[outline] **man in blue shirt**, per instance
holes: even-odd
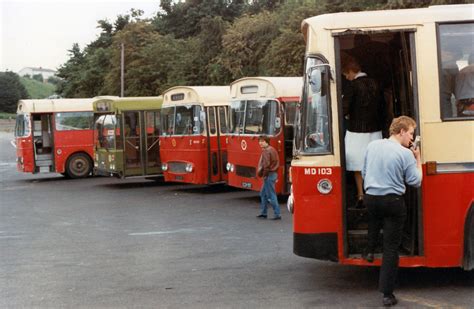
[[[383,294],[383,306],[393,306],[398,302],[393,293],[398,270],[399,254],[398,250],[401,242],[403,227],[407,212],[403,196],[405,192],[405,183],[415,187],[420,187],[422,179],[422,171],[419,147],[409,148],[412,144],[416,123],[411,117],[403,116],[393,119],[390,128],[390,137],[386,139],[373,141],[368,145],[362,171],[365,193],[364,202],[368,209],[369,217],[368,240],[368,248],[363,258],[372,263],[374,258],[373,254],[380,229],[383,228],[383,255],[379,281],[379,289]]]

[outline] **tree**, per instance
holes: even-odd
[[[301,30],[301,21],[309,17],[324,13],[324,0],[306,0],[298,2],[289,2],[279,7],[279,9],[272,14],[276,15],[275,19],[281,21],[280,25],[280,33],[270,44],[261,62],[263,69],[265,75],[278,76],[301,76],[303,69],[305,45],[304,39]]]
[[[124,44],[125,50],[125,96],[138,96],[151,95],[150,76],[144,76],[141,72],[141,67],[145,65],[141,51],[145,46],[152,44],[158,40],[160,35],[154,31],[152,26],[143,20],[138,22],[130,23],[123,29],[114,36],[112,45],[109,52],[110,66],[108,71],[105,75],[103,92],[112,95],[120,95],[121,61],[121,44]]]
[[[47,82],[51,84],[56,85],[60,82],[60,78],[59,80],[58,78],[54,76],[50,76],[49,78],[48,76]]]
[[[32,79],[42,83],[44,80],[43,75],[41,74],[34,74],[32,77]]]
[[[19,76],[15,73],[11,72],[0,72],[0,112],[15,113],[16,111],[17,102],[22,99],[28,99],[28,94],[25,87],[21,84]]]
[[[213,18],[219,16],[223,20],[229,22],[233,21],[236,17],[240,16],[245,6],[245,1],[241,0],[232,1],[230,0],[216,0],[212,1],[196,0],[191,0],[175,2],[168,0],[163,0],[160,5],[164,13],[159,13],[152,23],[161,34],[171,34],[178,38],[186,38],[198,35],[201,30],[200,25],[203,18]]]
[[[268,51],[268,47],[272,41],[279,35],[278,23],[275,16],[266,11],[252,16],[246,15],[236,20],[223,37],[222,44],[223,48],[217,62],[230,72],[233,80],[244,76],[254,76],[262,74],[264,71],[261,60]]]
[[[67,62],[58,69],[57,76],[62,79],[57,86],[57,91],[62,97],[71,98],[78,97],[82,97],[78,90],[81,84],[81,77],[84,67],[85,61],[85,54],[81,50],[78,44],[74,42],[72,49],[68,51],[70,56]]]

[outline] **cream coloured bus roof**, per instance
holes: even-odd
[[[230,84],[230,90],[232,99],[243,98],[268,98],[291,97],[297,97],[301,96],[303,81],[302,77],[245,77],[235,81]],[[242,93],[243,88],[247,87],[252,92],[246,93]],[[254,92],[249,88],[257,86]]]
[[[161,108],[162,102],[162,96],[148,97],[129,97],[107,96],[100,96],[93,98],[93,108],[94,112],[116,112],[130,110],[150,110],[157,109]],[[107,108],[105,111],[102,107],[103,103],[106,103]]]
[[[61,112],[84,111],[93,111],[92,105],[93,99],[91,98],[83,98],[81,99],[43,99],[21,100],[18,102],[17,111],[18,114],[23,113],[44,113]]]
[[[103,100],[107,101],[120,102],[138,102],[136,101],[144,102],[160,100],[162,99],[162,96],[139,97],[128,97],[108,96],[98,96],[93,98],[94,102]]]
[[[314,29],[334,30],[361,29],[365,28],[375,30],[378,28],[400,28],[406,26],[422,25],[428,23],[467,20],[473,20],[474,16],[474,4],[466,4],[464,5],[451,5],[431,6],[427,8],[388,10],[353,12],[345,12],[320,15],[303,20],[302,25],[302,31],[306,39],[308,26]]]
[[[205,106],[209,106],[224,105],[229,104],[230,98],[230,86],[177,86],[167,89],[163,94],[163,103],[162,107],[177,105],[196,104],[201,104]],[[184,97],[182,100],[173,100],[171,99],[173,95],[178,95],[183,93]]]

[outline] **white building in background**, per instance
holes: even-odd
[[[32,76],[40,74],[42,75],[44,80],[46,80],[50,77],[55,76],[56,72],[56,71],[50,69],[46,69],[41,67],[36,68],[34,67],[26,67],[22,69],[18,72],[19,77],[20,76],[30,75],[28,76],[32,77],[34,77]]]

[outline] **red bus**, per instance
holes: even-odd
[[[30,173],[49,172],[60,173],[69,178],[79,178],[86,177],[91,173],[93,166],[93,124],[92,99],[55,99],[45,100],[20,100],[18,104],[15,133],[17,153],[17,171]]]
[[[227,172],[225,168],[227,161],[227,145],[229,90],[228,86],[178,86],[166,90],[163,94],[163,103],[161,112],[162,122],[162,130],[160,138],[160,154],[162,165],[162,169],[165,181],[179,182],[197,184],[207,184],[222,183],[227,181]]]
[[[421,156],[423,168],[422,188],[408,188],[404,196],[408,212],[400,253],[400,267],[462,267],[467,270],[474,269],[474,104],[474,89],[463,88],[465,92],[456,90],[461,86],[458,74],[473,69],[471,59],[474,52],[474,5],[449,5],[417,9],[326,14],[303,20],[302,28],[306,41],[305,77],[301,111],[295,136],[295,151],[291,169],[292,191],[288,201],[288,209],[293,212],[294,228],[294,253],[304,257],[334,261],[342,264],[369,265],[361,256],[367,244],[367,209],[357,209],[355,182],[352,173],[346,170],[344,140],[346,128],[342,100],[345,88],[341,67],[341,58],[348,54],[359,61],[363,72],[377,80],[384,90],[386,113],[380,115],[380,120],[387,128],[393,117],[405,115],[415,118],[418,124],[416,134],[421,136]],[[382,247],[376,249],[375,265],[380,265]]]
[[[263,179],[257,177],[256,172],[261,152],[258,140],[259,135],[266,135],[270,137],[270,143],[277,151],[279,155],[280,166],[278,172],[278,179],[275,188],[277,194],[287,194],[289,190],[288,172],[291,162],[293,146],[293,130],[295,118],[296,107],[300,99],[302,84],[302,77],[247,77],[234,81],[231,85],[231,98],[230,115],[231,129],[229,133],[229,142],[227,146],[228,158],[227,168],[228,172],[228,184],[232,186],[259,191],[263,183]]]

